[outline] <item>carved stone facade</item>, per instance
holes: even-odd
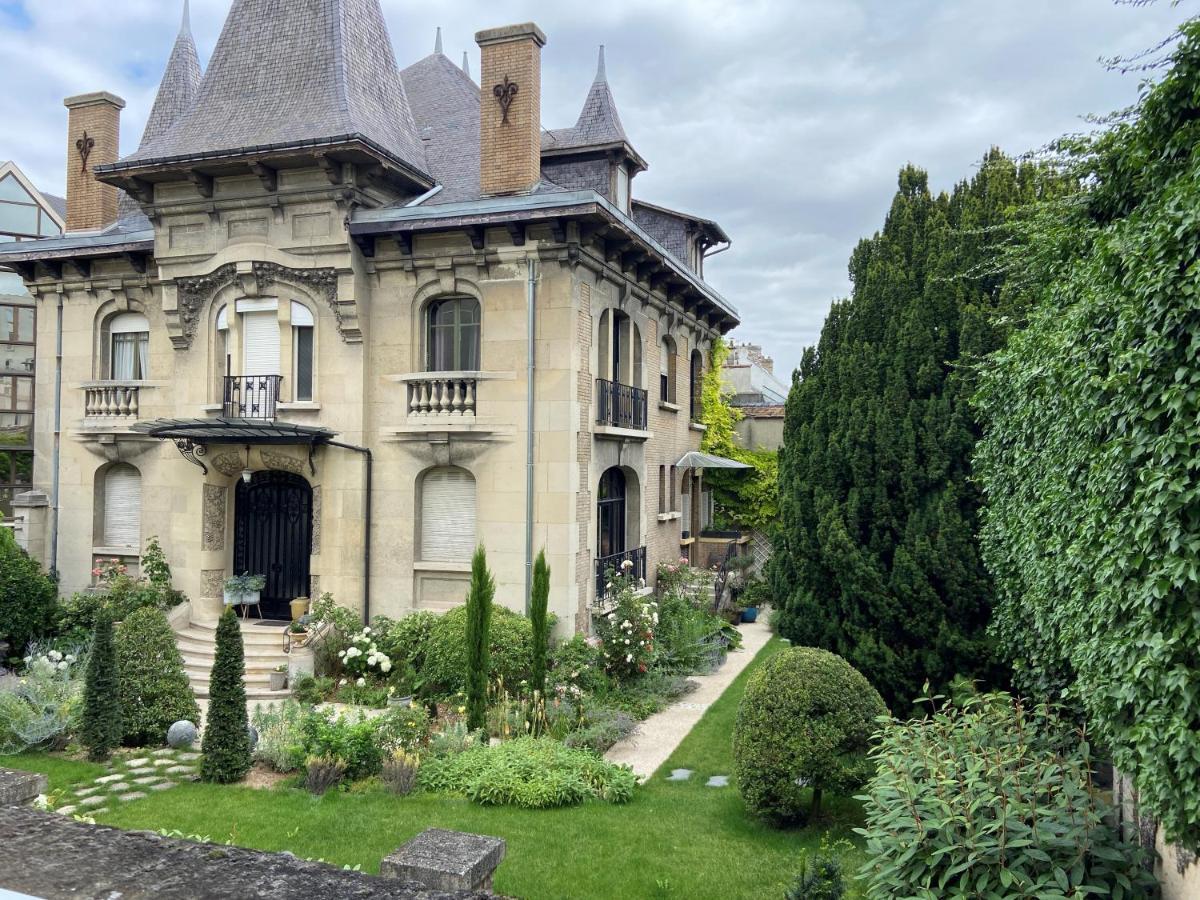
[[[221,551],[225,549],[225,536],[226,530],[228,489],[223,486],[205,483],[203,490],[203,536],[202,549],[206,551]]]

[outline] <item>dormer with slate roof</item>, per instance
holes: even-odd
[[[574,127],[545,131],[542,138],[542,169],[548,179],[567,190],[591,189],[605,197],[626,213],[630,212],[631,184],[634,177],[649,166],[633,147],[624,130],[606,74],[605,48],[600,46],[596,76]]]

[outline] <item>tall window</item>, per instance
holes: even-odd
[[[660,398],[662,402],[672,404],[676,403],[677,362],[675,341],[669,336],[664,336],[660,344]]]
[[[598,557],[603,559],[622,553],[627,549],[626,540],[626,478],[621,469],[615,467],[606,471],[600,480],[597,505],[598,513]]]
[[[454,297],[435,301],[429,306],[427,314],[428,329],[427,336],[427,370],[433,372],[458,371],[476,371],[480,369],[480,305],[476,299],[465,297]]]
[[[443,467],[428,470],[421,479],[419,536],[420,560],[427,562],[470,562],[477,544],[476,517],[476,483],[470,472],[456,467]]]
[[[690,375],[690,414],[692,422],[699,422],[702,414],[701,396],[703,375],[703,359],[699,350],[694,350],[691,356]]]
[[[141,545],[141,495],[140,472],[130,464],[120,463],[103,470],[102,527],[101,543],[106,548],[131,548],[136,555]]]
[[[139,313],[121,313],[110,320],[108,329],[110,345],[109,350],[109,378],[116,381],[140,381],[148,378],[148,360],[149,324],[146,316]]]
[[[313,376],[315,321],[311,311],[301,304],[293,301],[291,307],[291,318],[293,330],[293,373],[296,401],[311,401],[313,397]]]

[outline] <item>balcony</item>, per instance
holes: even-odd
[[[647,555],[645,546],[604,557],[596,558],[596,597],[598,602],[605,596],[610,572],[620,573],[627,572],[635,581],[646,578]],[[626,561],[633,562],[631,567],[623,566]]]
[[[597,425],[607,428],[612,428],[643,432],[647,430],[648,422],[648,394],[645,390],[602,379],[597,379],[596,386],[597,409],[596,418]]]
[[[85,395],[85,405],[84,418],[88,424],[101,424],[113,423],[128,419],[137,419],[140,413],[139,400],[141,384],[137,382],[104,381],[85,384],[83,388]]]
[[[252,376],[225,376],[224,383],[222,414],[224,418],[271,421],[275,419],[280,397],[280,392],[283,376],[279,375],[254,375]]]
[[[478,374],[463,372],[439,372],[407,377],[408,399],[408,419],[414,421],[448,418],[476,418]]]

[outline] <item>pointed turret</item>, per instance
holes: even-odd
[[[463,56],[462,69],[469,79],[471,77],[468,51],[464,51]]]
[[[443,54],[443,44],[441,27],[439,26],[436,30],[434,54]]]
[[[202,80],[202,72],[190,25],[190,0],[184,0],[182,23],[159,87],[155,102],[148,118],[139,146],[143,147],[162,136],[192,105]]]
[[[303,3],[281,3],[276,0],[235,0],[192,105],[163,135],[154,137],[135,154],[98,173],[116,180],[125,173],[137,178],[139,169],[182,168],[196,161],[228,160],[227,167],[242,159],[261,172],[269,157],[297,157],[306,154],[331,154],[338,159],[382,162],[415,187],[430,186],[425,155],[398,72],[394,54],[379,0],[309,0]]]

